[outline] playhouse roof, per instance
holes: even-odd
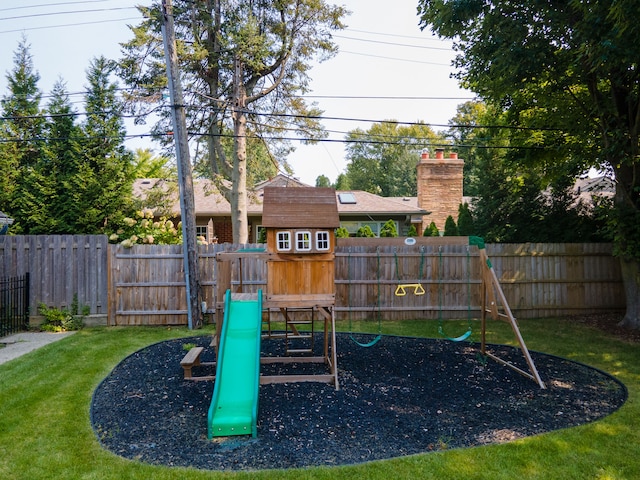
[[[264,190],[263,205],[262,226],[267,227],[296,228],[338,228],[340,225],[335,192],[333,188],[303,187],[296,188],[280,187],[266,187]]]

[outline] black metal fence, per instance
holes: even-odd
[[[25,273],[22,277],[16,277],[0,278],[0,337],[2,337],[28,329],[29,323],[29,273]]]

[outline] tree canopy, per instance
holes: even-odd
[[[347,136],[346,156],[348,163],[343,181],[352,189],[365,191],[386,197],[413,196],[417,195],[416,166],[420,158],[420,151],[427,146],[443,144],[444,140],[442,136],[434,132],[429,125],[418,123],[406,126],[391,120],[373,124],[368,130],[356,129],[349,132]]]
[[[117,87],[110,79],[111,65],[105,58],[94,59],[87,72],[86,119],[82,124],[77,122],[78,114],[70,102],[64,81],[60,80],[54,85],[48,104],[44,108],[41,104],[42,95],[38,86],[39,76],[35,69],[29,47],[25,39],[19,44],[15,54],[13,70],[7,74],[9,91],[1,100],[3,121],[0,130],[0,208],[15,219],[13,233],[36,234],[102,233],[117,228],[118,223],[131,208],[131,154],[123,146],[125,133],[118,99],[116,95]]]
[[[512,139],[523,147],[519,161],[523,164],[535,165],[539,173],[547,178],[574,177],[592,166],[606,171],[615,179],[616,189],[614,222],[616,253],[621,256],[627,296],[627,311],[624,323],[640,328],[640,247],[640,177],[639,173],[640,75],[638,60],[640,53],[640,24],[637,20],[637,0],[566,1],[430,0],[419,0],[418,12],[423,29],[429,27],[441,36],[453,39],[459,53],[455,62],[462,85],[476,92],[482,99],[506,112]]]
[[[330,31],[343,28],[342,17],[348,12],[342,7],[332,6],[320,0],[290,0],[274,2],[256,2],[252,0],[230,0],[194,2],[186,0],[177,0],[171,13],[175,22],[179,65],[187,110],[188,128],[208,164],[211,176],[231,180],[231,188],[226,190],[224,181],[217,184],[231,202],[234,242],[247,242],[247,170],[257,150],[247,146],[262,143],[270,153],[262,159],[281,164],[291,147],[288,141],[289,132],[302,134],[307,139],[320,138],[323,133],[317,118],[321,112],[302,98],[308,87],[312,61],[330,58],[336,51]],[[161,139],[167,140],[169,110],[163,93],[166,83],[161,37],[161,13],[157,8],[139,7],[145,20],[131,30],[135,38],[123,45],[124,56],[120,63],[121,76],[133,90],[129,99],[138,112],[159,111],[160,119],[154,129]]]

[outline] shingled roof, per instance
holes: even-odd
[[[319,194],[321,190],[330,190],[333,194],[333,202],[337,202],[337,197],[341,194],[347,193],[353,196],[355,203],[337,203],[337,209],[339,216],[348,217],[360,217],[364,215],[423,215],[429,213],[418,207],[416,197],[383,197],[360,190],[338,191],[308,186],[294,179],[287,179],[289,183],[280,179],[272,183],[263,182],[257,186],[255,192],[250,192],[249,199],[248,214],[254,216],[259,216],[263,214],[263,191],[269,188],[289,188],[293,190],[304,189],[306,195],[314,196]],[[194,192],[196,212],[197,216],[229,216],[231,212],[230,204],[219,192],[215,185],[210,180],[194,179]],[[169,190],[167,181],[158,179],[139,179],[134,183],[133,194],[139,198],[144,198],[153,187]],[[177,187],[174,183],[171,197],[173,204],[171,210],[176,215],[180,215],[180,206],[177,194]],[[299,192],[293,195],[304,195]]]
[[[340,224],[336,200],[336,195],[334,190],[330,188],[306,187],[291,188],[285,187],[268,187],[264,188],[262,226],[269,228],[275,227],[286,228],[338,228]]]

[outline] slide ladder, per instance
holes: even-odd
[[[257,436],[257,419],[260,361],[260,347],[262,316],[262,291],[259,289],[257,296],[244,294],[240,299],[232,299],[231,291],[227,290],[225,297],[224,318],[220,339],[213,396],[208,413],[208,438],[235,435],[248,435]]]

